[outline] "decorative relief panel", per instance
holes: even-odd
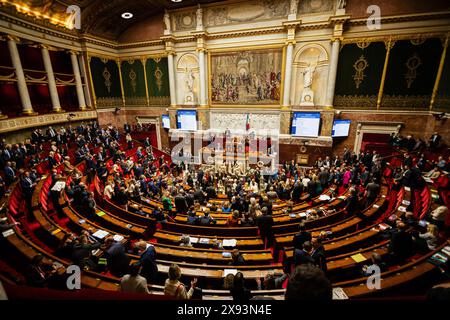
[[[211,112],[210,117],[210,128],[215,129],[219,129],[224,130],[228,129],[241,130],[245,130],[246,127],[247,113],[227,113]],[[279,133],[280,127],[280,114],[269,114],[249,113],[250,126],[250,130],[274,130]]]
[[[58,113],[56,114],[52,114],[36,116],[26,117],[22,117],[14,119],[8,119],[0,121],[0,133],[3,133],[12,131],[16,131],[32,127],[37,127],[45,124],[46,125],[57,123],[67,122],[69,113]],[[96,111],[84,111],[82,112],[69,112],[75,114],[76,116],[72,118],[72,121],[85,120],[89,119],[93,119],[97,117]]]
[[[281,18],[287,17],[289,10],[289,0],[264,0],[252,3],[239,3],[231,5],[217,6],[210,7],[206,9],[204,22],[207,27],[221,26],[223,25],[257,21]]]
[[[308,14],[317,13],[328,12],[334,10],[334,5],[335,1],[327,0],[301,0],[299,6],[299,14]]]

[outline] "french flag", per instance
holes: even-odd
[[[247,114],[246,121],[246,130],[249,131],[250,129],[250,119],[249,114]]]

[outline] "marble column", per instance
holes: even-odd
[[[199,68],[200,88],[200,106],[204,106],[207,104],[206,101],[206,86],[205,65],[205,54],[204,49],[198,49],[199,61]]]
[[[45,70],[47,74],[48,81],[48,85],[52,106],[54,112],[62,112],[65,110],[62,110],[59,99],[56,83],[54,75],[51,61],[48,49],[44,46],[42,46],[41,49]]]
[[[288,45],[286,51],[285,75],[284,83],[283,102],[283,106],[289,106],[291,105],[290,100],[291,83],[292,67],[292,63],[293,49],[294,45],[292,41],[288,43]]]
[[[33,110],[29,94],[25,77],[17,47],[16,41],[11,38],[8,41],[8,45],[9,51],[11,58],[12,63],[16,73],[18,90],[22,106],[22,113],[25,115],[36,115],[37,113]]]
[[[170,97],[170,103],[172,107],[176,106],[176,97],[175,78],[174,59],[174,55],[171,51],[168,54],[168,67],[169,77]]]
[[[73,51],[70,51],[72,66],[75,78],[77,96],[80,110],[85,110],[86,108],[85,95],[84,97],[83,87],[81,79],[80,70],[77,57],[77,53]]]
[[[332,107],[333,105],[334,96],[336,80],[338,63],[339,55],[340,42],[339,39],[333,39],[332,44],[330,62],[328,77],[325,106],[328,107]]]

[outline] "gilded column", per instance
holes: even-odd
[[[143,65],[144,76],[145,88],[146,94],[147,106],[150,106],[149,97],[148,86],[148,82],[146,70],[146,60],[148,60],[144,57],[140,59]]]
[[[45,70],[47,74],[48,81],[48,85],[52,106],[54,112],[62,112],[64,111],[61,107],[58,94],[56,83],[53,70],[48,48],[42,44],[41,49]]]
[[[121,94],[122,102],[122,106],[125,107],[125,97],[124,93],[123,80],[121,70],[121,62],[120,60],[116,60],[117,66],[118,64],[118,69],[120,82]]]
[[[389,61],[390,52],[393,47],[395,43],[395,39],[393,41],[391,37],[385,42],[386,52],[386,53],[384,65],[383,69],[382,74],[377,100],[377,109],[380,109],[383,93],[386,76],[388,63]]]
[[[443,43],[443,50],[442,52],[439,66],[435,82],[431,98],[430,103],[429,109],[432,110],[435,100],[438,91],[440,80],[442,75],[443,69],[445,63],[445,59],[448,45],[449,38],[449,34],[448,33]]]
[[[29,94],[25,77],[20,58],[17,47],[16,41],[13,37],[9,37],[8,44],[9,51],[11,58],[12,63],[16,73],[18,89],[21,102],[22,106],[22,113],[25,115],[36,115],[37,113],[33,110]]]

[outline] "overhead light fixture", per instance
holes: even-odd
[[[129,12],[126,12],[122,13],[121,17],[125,19],[129,19],[133,17],[133,14]]]
[[[181,2],[183,1],[181,0],[171,0],[171,1],[176,3]]]

